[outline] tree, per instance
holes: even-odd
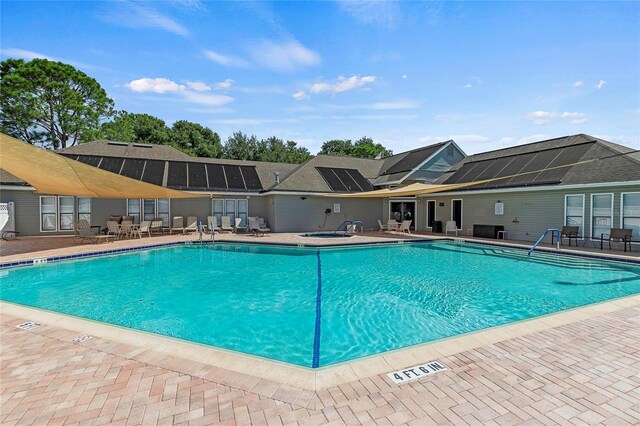
[[[261,161],[276,162],[293,163],[297,164],[302,163],[313,157],[305,147],[298,147],[296,141],[287,141],[286,143],[281,139],[273,136],[269,138],[261,140],[258,144],[257,160]]]
[[[351,140],[331,140],[323,143],[321,150],[318,154],[321,155],[330,155],[349,156],[353,147]]]
[[[0,129],[5,133],[33,144],[42,144],[56,149],[74,145],[81,141],[82,136],[98,129],[101,119],[111,116],[113,112],[113,102],[97,81],[70,65],[44,59],[34,59],[28,62],[15,59],[7,59],[0,64]]]
[[[181,120],[174,123],[171,130],[171,140],[170,145],[190,155],[201,157],[217,158],[221,157],[223,148],[218,134],[207,128],[199,124],[190,122],[185,120]]]
[[[390,150],[386,149],[382,144],[374,142],[371,138],[364,136],[353,144],[350,140],[332,140],[324,142],[320,151],[319,154],[330,155],[337,155],[364,158],[374,158],[381,153],[383,157],[390,156],[394,153]]]
[[[258,160],[258,141],[255,135],[249,136],[240,132],[236,132],[228,137],[223,150],[223,158],[239,160]]]
[[[383,157],[391,156],[393,153],[392,151],[387,149],[379,143],[376,144],[371,138],[365,136],[354,143],[350,156],[364,158],[374,158],[381,153]]]
[[[129,113],[125,111],[119,111],[115,116],[114,120],[109,122],[103,123],[97,136],[91,139],[101,138],[109,140],[138,143],[161,144],[169,144],[171,139],[170,130],[166,125],[164,121],[156,117],[146,114]]]

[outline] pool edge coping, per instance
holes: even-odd
[[[582,320],[633,307],[640,307],[640,293],[518,321],[380,353],[314,369],[198,343],[59,313],[0,300],[0,315],[5,314],[55,327],[95,336],[118,343],[128,344],[134,347],[201,363],[233,372],[316,392],[323,389],[406,368],[473,349]]]

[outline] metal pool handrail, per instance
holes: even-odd
[[[531,254],[535,249],[543,240],[548,234],[550,232],[553,234],[555,231],[557,234],[557,247],[559,250],[560,246],[560,239],[561,235],[560,230],[554,228],[550,228],[545,231],[532,247],[530,248],[528,252],[528,256],[532,255]]]

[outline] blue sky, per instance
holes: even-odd
[[[640,2],[631,2],[301,2],[208,2],[190,0],[155,2],[118,1],[114,2],[2,2],[0,42],[2,57],[47,57],[70,63],[98,80],[119,109],[158,116],[169,123],[182,119],[198,122],[218,132],[224,138],[235,131],[294,140],[316,153],[324,140],[335,139],[357,139],[366,135],[397,152],[452,138],[469,154],[567,134],[586,133],[640,149]]]

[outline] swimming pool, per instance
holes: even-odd
[[[341,233],[331,232],[329,233],[306,233],[299,236],[303,237],[322,238],[346,238],[354,236],[354,234],[347,234]]]
[[[308,367],[320,367],[386,351],[640,292],[640,266],[537,252],[527,259],[526,251],[478,244],[439,241],[388,245],[317,249],[250,245],[216,244],[201,246],[180,246],[81,260],[67,261],[1,271],[0,299],[7,301],[216,346]]]

